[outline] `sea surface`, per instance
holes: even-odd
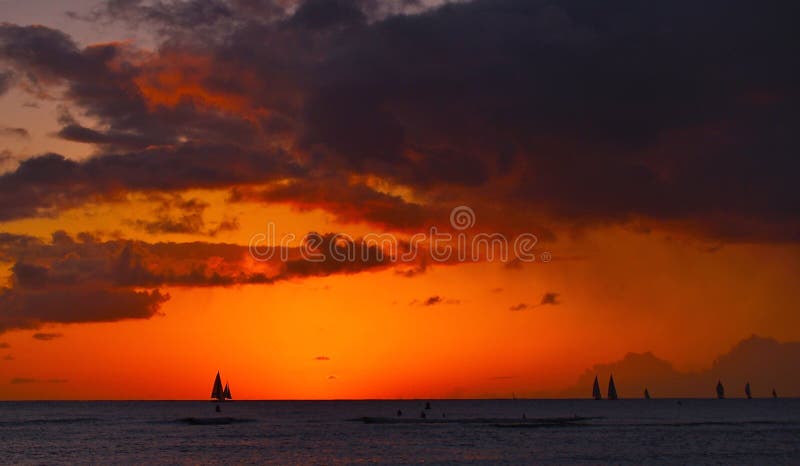
[[[447,464],[646,464],[800,464],[800,399],[707,400],[695,399],[657,399],[649,400],[430,400],[431,409],[424,410],[425,400],[341,401],[238,401],[223,403],[218,414],[214,402],[186,401],[0,402],[0,464],[62,464],[66,463],[99,464],[340,464],[363,463],[401,464],[418,463]]]

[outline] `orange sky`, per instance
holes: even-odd
[[[745,336],[756,333],[793,341],[800,337],[791,298],[799,250],[757,245],[730,246],[710,254],[694,241],[671,240],[658,233],[643,235],[611,227],[547,246],[556,259],[512,269],[500,263],[434,266],[429,272],[409,278],[390,270],[294,280],[275,284],[208,288],[167,287],[171,299],[160,309],[163,314],[150,319],[91,324],[47,325],[36,331],[63,335],[47,342],[32,339],[33,330],[8,331],[2,337],[14,359],[2,362],[4,378],[56,379],[68,382],[0,384],[2,398],[132,399],[145,398],[203,399],[213,372],[220,369],[240,399],[442,397],[497,397],[555,392],[573,384],[581,372],[596,363],[615,361],[630,351],[652,351],[684,370],[701,370]],[[247,242],[246,234],[268,219],[275,221],[281,231],[302,231],[319,222],[338,232],[348,227],[325,222],[326,214],[244,205],[243,228],[221,240]],[[7,231],[48,232],[57,225],[71,233],[94,229],[93,222],[78,221],[89,213],[103,214],[97,228],[114,231],[132,211],[112,204],[66,213],[59,219],[7,223]],[[560,303],[513,312],[509,308],[520,303],[536,304],[546,292],[558,292]],[[431,296],[442,296],[444,303],[426,307],[420,303]],[[215,193],[197,193],[213,201]]]
[[[310,12],[285,1],[281,20],[239,12],[187,31],[179,22],[143,24],[164,16],[131,9],[128,20],[98,9],[98,17],[79,19],[24,5],[0,29],[0,323],[0,399],[206,399],[218,369],[238,399],[297,399],[563,396],[587,369],[648,350],[686,374],[708,370],[716,359],[753,333],[786,342],[800,341],[798,220],[792,162],[794,134],[780,125],[793,90],[780,87],[792,79],[776,79],[769,94],[756,89],[774,76],[725,75],[727,86],[716,87],[716,70],[739,70],[719,51],[720,66],[701,67],[678,60],[663,73],[659,57],[604,56],[581,63],[590,53],[538,53],[549,47],[581,47],[587,32],[607,34],[585,14],[548,26],[553,16],[519,15],[537,46],[494,50],[517,39],[512,28],[501,28],[480,47],[473,47],[471,33],[445,41],[435,33],[418,44],[401,26],[386,26],[381,12],[369,11],[356,25],[340,24],[322,33]],[[535,234],[537,255],[550,254],[553,261],[524,264],[489,261],[436,263],[427,257],[408,265],[362,264],[339,268],[295,262],[259,264],[243,254],[252,237],[274,223],[277,236],[346,233],[357,242],[368,233],[391,233],[404,240],[433,226],[452,234],[450,210],[466,204],[476,213],[470,233]],[[82,302],[63,312],[57,296],[140,296],[157,291],[170,299],[126,310],[124,302]],[[460,4],[431,18],[408,9],[405,21],[450,21],[457,35],[460,15],[476,14]],[[599,64],[643,61],[616,74]],[[412,67],[394,62],[394,55],[417,61]],[[75,0],[71,7],[87,14],[89,4]]]

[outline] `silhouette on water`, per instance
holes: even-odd
[[[592,395],[595,400],[599,400],[602,398],[601,394],[601,390],[599,384],[598,378],[596,375],[593,386]]]
[[[647,388],[645,388],[644,393],[644,398],[646,399],[650,399],[651,397],[649,392]]]
[[[619,398],[618,397],[613,377],[613,373],[612,375],[611,373],[609,381],[607,398],[610,400],[616,400]]]
[[[223,401],[227,399],[231,399],[231,393],[227,382],[224,388],[222,386],[221,379],[219,371],[218,371],[215,378],[210,397],[218,401]]]
[[[745,386],[745,392],[747,399],[752,399],[752,397],[750,385],[749,381],[748,381]]]
[[[430,402],[426,402],[425,407],[426,410],[430,410],[431,409],[431,405]]]
[[[224,388],[222,386],[220,372],[218,371],[215,378],[213,385],[212,390],[210,397],[215,401],[220,402],[232,399],[231,392],[227,381]],[[218,403],[215,408],[215,412],[221,412],[221,408]]]
[[[724,387],[720,380],[718,380],[718,383],[716,387],[717,398],[720,399],[724,399],[725,395],[724,391]]]
[[[774,387],[772,390],[772,394],[773,398],[778,398],[777,392],[776,391]]]

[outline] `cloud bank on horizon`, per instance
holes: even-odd
[[[660,359],[651,353],[629,353],[622,360],[605,364],[598,364],[584,372],[574,386],[558,395],[585,398],[589,396],[595,375],[601,380],[601,385],[605,387],[610,375],[614,375],[615,385],[622,398],[642,398],[646,387],[653,397],[714,397],[717,382],[721,380],[726,388],[726,396],[732,398],[744,398],[744,385],[749,382],[753,388],[753,397],[771,397],[773,388],[778,395],[794,397],[800,395],[800,380],[796,376],[797,365],[800,360],[800,342],[779,342],[774,339],[754,335],[739,342],[728,352],[718,357],[708,369],[692,373],[678,371],[667,361]]]

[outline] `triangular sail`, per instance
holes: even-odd
[[[228,383],[226,382],[223,394],[225,399],[232,399],[231,394]]]
[[[778,396],[776,391],[773,387],[772,392],[773,399],[774,398],[778,398]]]
[[[616,389],[613,377],[613,373],[609,378],[608,393],[607,398],[610,400],[615,400],[618,398]]]
[[[649,392],[647,388],[645,388],[644,393],[645,400],[646,399],[650,399],[651,397]]]
[[[602,398],[599,383],[597,376],[596,375],[594,382],[592,395],[595,400],[599,400]]]
[[[211,398],[219,400],[224,400],[224,394],[220,376],[219,371],[216,375],[211,394]]]
[[[724,387],[721,382],[721,379],[718,383],[716,388],[717,396],[718,399],[724,399]]]
[[[752,397],[751,390],[749,382],[747,382],[745,388],[745,393],[748,399],[751,399]]]

